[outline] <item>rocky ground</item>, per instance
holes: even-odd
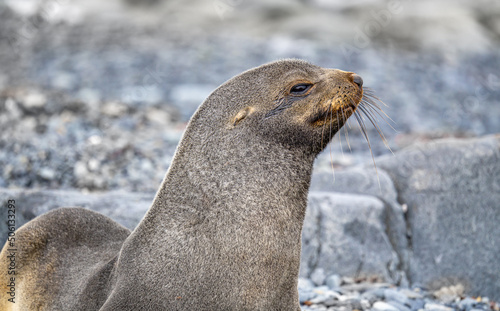
[[[439,311],[450,311],[457,310],[462,311],[499,310],[499,304],[486,297],[463,297],[463,288],[454,286],[444,288],[439,292],[431,293],[422,288],[417,287],[409,288],[398,288],[390,284],[361,279],[357,280],[350,278],[342,278],[337,275],[331,275],[326,280],[325,285],[317,286],[308,279],[299,279],[299,292],[300,300],[303,305],[302,310],[319,310],[323,311],[330,310],[343,310],[347,311],[358,310],[387,311],[416,311],[420,310]]]
[[[0,2],[0,172],[0,187],[11,189],[55,189],[66,191],[104,192],[118,190],[153,194],[164,176],[189,117],[203,99],[218,85],[239,72],[275,59],[289,57],[303,58],[319,65],[355,71],[363,77],[365,82],[389,107],[383,108],[393,121],[379,120],[391,150],[396,152],[413,143],[447,137],[471,138],[500,132],[500,4],[496,1],[397,1],[399,8],[378,0],[358,0],[343,4],[320,0],[290,1],[195,1],[189,6],[180,1],[71,1],[10,1]],[[322,282],[312,285],[310,280],[301,280],[301,298],[305,309],[319,308],[393,310],[449,310],[498,310],[498,306],[482,298],[465,298],[463,291],[446,298],[439,296],[440,306],[432,298],[433,291],[397,288],[384,284],[359,285],[360,280],[342,279],[327,288]],[[315,174],[341,172],[354,165],[371,162],[371,152],[354,122],[346,135],[343,131],[317,160]],[[374,157],[390,154],[373,127],[368,127]]]

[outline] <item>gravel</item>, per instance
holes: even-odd
[[[491,301],[486,297],[469,297],[461,294],[457,294],[444,301],[436,297],[435,293],[427,291],[425,288],[416,287],[412,288],[398,287],[391,284],[376,282],[364,279],[354,280],[351,278],[341,277],[337,275],[329,275],[326,280],[340,280],[340,285],[334,282],[334,286],[324,285],[317,286],[313,281],[303,278],[299,279],[299,299],[301,304],[302,310],[343,310],[347,311],[360,310],[383,311],[417,311],[421,310],[438,311],[464,311],[487,310],[496,311],[500,310],[500,303]]]

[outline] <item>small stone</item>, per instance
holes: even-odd
[[[411,299],[423,299],[423,295],[418,292],[414,290],[404,289],[406,288],[402,289],[399,292],[403,294],[407,297]]]
[[[84,177],[89,174],[87,167],[85,163],[81,161],[79,161],[75,164],[74,169],[74,174],[76,178],[80,178]]]
[[[408,297],[404,294],[396,290],[392,289],[385,289],[384,291],[384,295],[387,301],[394,301],[407,306],[409,305],[409,301]]]
[[[459,302],[458,305],[461,310],[469,311],[474,308],[477,304],[477,302],[476,300],[469,297],[467,297]]]
[[[350,310],[362,310],[366,308],[367,306],[362,300],[357,298],[352,298],[354,299],[350,299],[346,302],[347,304],[350,308]]]
[[[23,116],[21,115],[23,114],[21,110],[15,100],[11,98],[7,98],[5,101],[5,106],[7,111],[11,118],[16,119],[18,119]]]
[[[96,159],[90,159],[88,163],[88,167],[90,171],[97,171],[100,167],[100,162]]]
[[[319,294],[321,295],[317,295],[314,299],[309,300],[314,304],[324,304],[325,302],[330,300],[332,298],[328,296],[330,295],[323,294]]]
[[[171,115],[167,112],[163,110],[156,108],[150,108],[146,113],[146,118],[150,121],[154,123],[156,123],[160,125],[168,125],[172,123],[171,121],[172,119]]]
[[[407,306],[396,301],[388,301],[387,303],[392,306],[393,306],[399,310],[402,311],[411,311],[411,309],[407,307]]]
[[[51,80],[52,84],[55,88],[69,90],[73,89],[77,84],[77,79],[75,75],[67,72],[58,72],[56,76]]]
[[[385,289],[383,288],[375,288],[368,290],[364,292],[362,296],[368,295],[372,295],[380,299],[385,299]]]
[[[310,277],[314,284],[315,284],[318,286],[320,286],[324,284],[326,277],[324,269],[320,268],[314,270]]]
[[[97,104],[101,100],[101,96],[98,90],[88,88],[84,88],[79,91],[78,90],[77,96],[80,100],[91,105],[92,106]]]
[[[119,117],[127,113],[128,109],[126,105],[118,102],[108,102],[104,104],[105,105],[101,108],[101,112],[105,115],[109,116],[110,117]]]
[[[374,303],[372,307],[372,310],[377,311],[399,311],[397,308],[385,302],[379,301],[378,301]]]
[[[327,277],[325,283],[326,281],[326,285],[331,289],[335,289],[339,287],[340,287],[341,283],[341,279],[339,275],[334,274]]]
[[[298,287],[299,291],[302,290],[311,290],[311,292],[314,288],[314,285],[311,280],[304,278],[299,278],[298,283]]]
[[[448,307],[435,303],[426,303],[425,306],[425,310],[434,311],[454,311],[452,308]]]
[[[23,119],[22,119],[20,123],[21,126],[25,132],[34,132],[36,128],[37,124],[37,122],[35,118],[33,117],[28,117]]]
[[[28,93],[23,99],[23,106],[27,108],[27,109],[40,108],[44,106],[46,104],[47,100],[46,96],[44,94],[36,92],[31,92],[33,93]]]
[[[44,167],[39,170],[38,175],[42,178],[49,181],[55,179],[56,175],[56,173],[53,169],[46,167]]]
[[[443,287],[433,293],[435,297],[444,302],[450,302],[463,295],[465,291],[464,285],[460,284],[455,285],[446,287]]]
[[[307,301],[309,301],[313,299],[318,295],[311,291],[299,291],[299,301],[302,305],[303,304]]]
[[[326,286],[320,286],[315,288],[314,287],[314,292],[315,292],[322,295],[323,294],[327,293],[325,292],[330,292],[330,289]]]
[[[424,309],[425,303],[426,302],[422,299],[415,299],[410,301],[410,306],[411,310],[417,311],[418,310]]]
[[[154,170],[154,166],[152,162],[148,159],[144,159],[146,160],[141,161],[140,167],[142,171],[147,172],[155,171]]]
[[[90,136],[87,140],[87,142],[91,145],[98,145],[102,143],[102,137],[98,135],[94,135]]]

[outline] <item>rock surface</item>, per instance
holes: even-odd
[[[398,269],[400,265],[399,258],[387,233],[393,231],[385,221],[389,212],[383,202],[375,197],[370,196],[333,193],[320,193],[312,192],[309,197],[309,203],[304,225],[302,241],[303,253],[301,260],[301,275],[312,278],[316,285],[323,285],[328,275],[337,274],[343,276],[369,277],[374,276],[395,283],[399,283],[402,277]],[[404,231],[399,233],[404,235]]]
[[[446,140],[425,144],[417,144],[398,153],[395,158],[391,157],[378,160],[379,166],[386,170],[393,180],[399,195],[398,201],[408,207],[407,222],[410,233],[409,248],[410,254],[408,276],[412,284],[420,284],[436,289],[445,286],[462,283],[468,293],[500,298],[500,263],[497,250],[500,250],[500,135],[477,139],[461,140]]]

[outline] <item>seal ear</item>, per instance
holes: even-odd
[[[235,126],[244,119],[253,113],[255,109],[252,107],[247,107],[239,111],[233,119],[232,122],[232,126]]]

